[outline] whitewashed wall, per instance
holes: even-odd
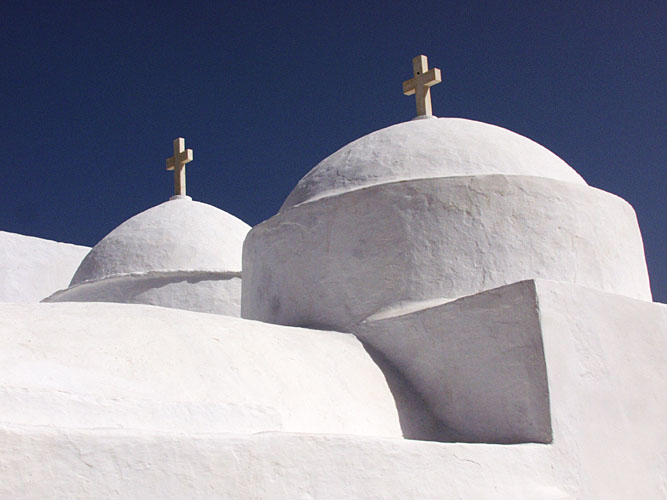
[[[67,287],[75,272],[82,260],[91,249],[88,247],[80,246],[12,233],[0,231],[0,302],[16,302],[23,303],[38,302],[58,290]]]

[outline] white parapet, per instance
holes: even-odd
[[[58,242],[30,236],[0,231],[0,302],[14,302],[25,303],[38,302],[58,290],[67,286],[82,260],[91,249],[88,247]]]
[[[247,433],[270,431],[375,435],[400,437],[402,433],[393,397],[380,370],[353,334],[307,331],[222,316],[143,305],[102,303],[0,304],[0,393],[1,423],[21,426],[88,429],[107,428],[186,433],[216,432]]]

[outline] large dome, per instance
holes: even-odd
[[[363,321],[432,300],[449,301],[531,278],[562,281],[646,300],[651,298],[640,233],[633,208],[618,197],[589,186],[570,166],[538,143],[499,127],[465,119],[444,118],[415,120],[385,128],[354,141],[319,163],[297,184],[278,214],[253,228],[243,244],[242,317],[281,324],[352,331]]]
[[[149,209],[131,218],[112,231],[97,244],[84,259],[73,277],[71,286],[82,282],[137,273],[187,271],[241,271],[241,253],[243,241],[250,227],[239,219],[215,207],[186,198],[176,198]]]
[[[281,207],[281,211],[300,204],[325,197],[379,184],[415,179],[495,174],[533,176],[586,185],[581,176],[560,158],[542,146],[527,138],[500,127],[459,117],[415,120],[391,126],[369,134],[345,146],[322,161],[303,177]]]

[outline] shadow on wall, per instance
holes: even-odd
[[[440,422],[412,384],[403,377],[380,352],[369,345],[364,343],[364,347],[370,356],[383,373],[395,401],[404,438],[416,440],[446,442],[465,442],[464,437]]]
[[[534,443],[550,443],[552,439],[550,400],[542,338],[542,329],[535,280],[526,280],[406,314],[358,324],[353,331],[383,372],[395,398],[405,438],[451,442],[501,444]]]

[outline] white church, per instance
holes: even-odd
[[[574,169],[538,143],[500,127],[461,118],[436,118],[431,111],[430,87],[442,79],[422,55],[413,60],[414,78],[403,83],[403,93],[416,96],[417,118],[363,136],[321,161],[295,186],[276,215],[252,228],[224,210],[192,200],[186,193],[185,166],[194,156],[179,137],[166,167],[174,171],[175,196],[127,220],[90,248],[0,231],[0,499],[247,499],[658,500],[667,498],[667,306],[652,301],[642,239],[633,208],[621,198],[588,185]]]

